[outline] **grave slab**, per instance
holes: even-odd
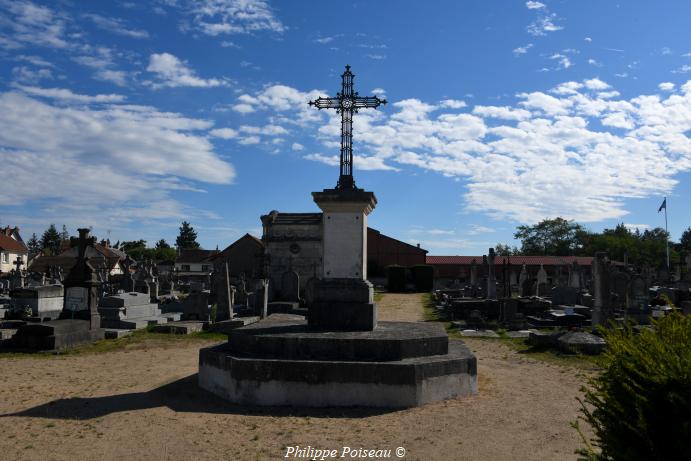
[[[163,325],[156,326],[153,330],[158,333],[167,333],[174,334],[187,335],[192,333],[199,332],[203,331],[205,322],[199,321],[179,321],[175,322],[171,322]]]

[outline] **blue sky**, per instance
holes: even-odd
[[[688,33],[691,3],[684,1],[433,1],[344,2],[237,0],[162,0],[155,2],[0,1],[0,150],[3,192],[0,196],[0,225],[20,225],[26,238],[53,223],[70,227],[91,226],[97,236],[115,240],[175,238],[182,219],[192,222],[204,248],[224,247],[246,232],[261,235],[259,216],[273,209],[294,212],[318,211],[309,193],[336,185],[340,116],[308,107],[308,100],[337,93],[344,65],[351,64],[359,94],[387,97],[389,105],[357,114],[354,127],[355,177],[358,186],[375,192],[380,204],[370,216],[370,225],[401,240],[420,244],[432,254],[481,254],[496,243],[512,243],[515,226],[558,216],[575,220],[597,231],[621,222],[642,229],[664,225],[664,215],[656,212],[664,196],[668,197],[669,229],[675,241],[691,222],[691,39]]]

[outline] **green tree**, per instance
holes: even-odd
[[[586,232],[580,224],[558,217],[554,219],[546,219],[532,226],[523,225],[518,227],[514,235],[515,238],[521,241],[521,253],[525,255],[543,255],[566,256],[579,254],[583,246],[583,238]]]
[[[682,234],[680,240],[680,251],[687,255],[691,255],[691,227],[688,227]]]
[[[62,230],[60,233],[60,237],[61,241],[70,241],[70,234],[65,224],[62,225]]]
[[[169,244],[164,240],[166,239],[160,239],[160,240],[156,242],[156,244],[155,248],[158,249],[166,249],[171,248]]]
[[[200,247],[196,240],[197,234],[193,227],[187,221],[183,221],[181,226],[179,229],[180,233],[176,240],[176,246],[180,249],[196,249]]]
[[[134,259],[138,261],[146,258],[145,254],[147,249],[146,248],[146,241],[141,239],[140,240],[130,241],[125,241],[121,242],[120,247],[121,250]]]
[[[691,359],[691,317],[675,312],[653,322],[653,328],[636,331],[629,325],[601,331],[608,343],[604,356],[605,370],[591,378],[582,405],[580,418],[591,426],[595,436],[591,444],[581,431],[581,436],[587,446],[579,452],[589,460],[674,460],[691,459],[691,420],[689,416],[691,412]]]
[[[495,253],[499,256],[512,256],[519,255],[521,254],[520,250],[516,246],[512,247],[508,244],[497,243],[495,247]]]
[[[41,247],[46,254],[55,256],[59,254],[61,245],[61,237],[56,228],[54,224],[50,224],[49,228],[44,232],[41,238],[40,243]]]
[[[32,258],[38,254],[39,254],[42,248],[41,244],[37,237],[35,233],[33,233],[31,237],[27,242],[27,246],[29,251],[29,257]]]

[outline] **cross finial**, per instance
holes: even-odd
[[[357,92],[353,92],[353,82],[354,76],[350,70],[350,65],[345,65],[345,71],[342,75],[342,91],[338,92],[336,97],[320,97],[313,101],[309,101],[309,105],[317,107],[319,110],[326,108],[336,109],[337,113],[341,114],[342,120],[341,139],[340,172],[337,189],[355,189],[355,184],[352,171],[353,156],[352,149],[352,116],[361,108],[377,108],[379,105],[388,103],[385,99],[381,99],[376,96],[366,97],[360,97]]]

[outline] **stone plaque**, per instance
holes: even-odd
[[[83,287],[70,287],[66,289],[65,300],[65,309],[72,311],[80,311],[89,309],[88,302],[88,289]]]

